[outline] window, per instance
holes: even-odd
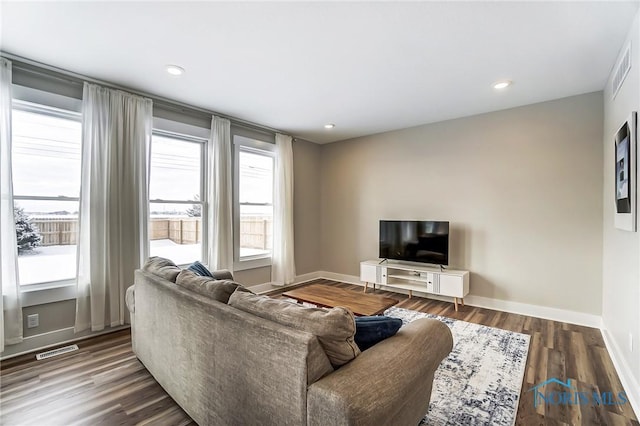
[[[160,256],[170,259],[180,266],[204,259],[204,247],[201,236],[206,235],[203,228],[206,224],[202,219],[206,214],[206,203],[204,187],[204,150],[207,140],[156,131],[152,136],[149,198],[150,224],[149,222],[150,256]]]
[[[273,173],[274,167],[273,144],[235,135],[234,139],[235,151],[235,172],[234,211],[235,220],[234,225],[234,251],[235,269],[239,270],[270,265],[272,246],[273,212]]]
[[[18,248],[18,266],[20,283],[24,285],[73,279],[76,274],[76,249],[81,169],[81,115],[75,112],[14,100],[12,112],[12,160],[14,201]]]

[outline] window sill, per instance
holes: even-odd
[[[22,286],[20,290],[21,306],[25,307],[74,299],[76,298],[76,284],[74,279],[54,282],[37,284],[33,284]]]
[[[234,271],[240,271],[259,268],[264,267],[271,267],[272,261],[270,256],[266,257],[235,261],[234,262]]]

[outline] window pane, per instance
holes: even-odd
[[[246,151],[240,151],[239,156],[239,197],[240,203],[266,203],[271,204],[273,195],[273,157]]]
[[[33,196],[57,196],[78,197],[80,188],[81,125],[79,121],[42,114],[12,109],[12,156],[14,191],[14,195]]]
[[[79,201],[59,201],[15,200],[17,241],[19,249],[18,263],[20,284],[30,284],[76,278],[76,251],[78,224],[78,215]]]
[[[240,205],[240,257],[259,256],[270,255],[272,250],[272,230],[273,206],[264,206]]]
[[[200,179],[201,173],[201,143],[186,141],[162,136],[154,135],[152,139],[151,154],[150,185],[150,199],[188,201],[201,199]]]
[[[149,229],[150,243],[150,256],[159,256],[167,258],[179,265],[192,263],[197,260],[202,262],[202,228],[201,213],[202,209],[200,204],[181,204],[155,203],[151,202],[150,207],[150,214],[151,220]]]

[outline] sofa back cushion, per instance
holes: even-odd
[[[354,340],[355,328],[355,321],[353,313],[343,307],[336,307],[328,310],[317,308],[306,307],[286,301],[244,292],[235,292],[230,297],[229,304],[241,310],[292,328],[310,333],[316,336],[333,366],[337,367],[347,363],[356,357],[360,351]]]
[[[143,270],[170,281],[175,283],[177,277],[181,270],[181,269],[170,260],[162,257],[155,256],[149,258],[142,268]]]
[[[210,277],[196,275],[192,270],[186,269],[180,271],[177,277],[176,284],[202,295],[213,299],[223,303],[227,303],[230,297],[239,287],[241,291],[249,291],[240,284],[230,280],[220,280]]]

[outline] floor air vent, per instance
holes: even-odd
[[[74,351],[79,350],[78,346],[76,344],[64,347],[40,353],[36,355],[36,359],[39,360],[45,359],[64,354],[70,352]]]
[[[612,79],[612,98],[615,98],[623,83],[631,67],[631,42],[626,47],[622,56],[618,64]]]

